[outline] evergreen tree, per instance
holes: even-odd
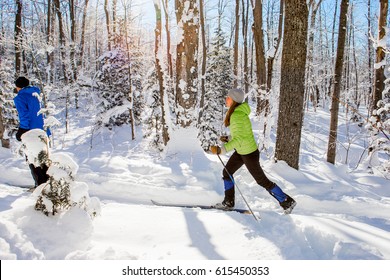
[[[99,58],[100,64],[100,68],[96,76],[96,81],[101,100],[101,124],[111,129],[114,126],[119,126],[130,123],[130,109],[133,109],[135,118],[135,122],[139,124],[141,119],[141,114],[143,107],[143,102],[141,97],[142,87],[141,78],[142,74],[140,71],[141,66],[137,60],[129,61],[128,56],[124,50],[119,48],[114,50],[106,52]],[[130,94],[132,91],[132,98],[130,98]]]
[[[205,97],[202,118],[199,127],[199,137],[202,146],[206,151],[210,144],[214,143],[218,140],[218,136],[222,133],[222,129],[224,114],[223,110],[224,106],[224,101],[228,90],[232,87],[233,81],[233,72],[231,60],[231,50],[226,45],[226,41],[224,33],[218,28],[212,41],[208,58],[206,74]]]
[[[14,78],[12,74],[13,73],[12,68],[11,61],[6,59],[1,61],[0,74],[0,102],[1,106],[0,111],[0,137],[1,143],[3,147],[9,147],[9,138],[13,132],[17,130],[18,122],[18,118],[16,110],[13,101],[14,94],[13,92],[14,88],[13,82]]]
[[[162,120],[161,103],[161,99],[159,90],[159,86],[157,80],[156,68],[154,67],[148,72],[146,80],[146,84],[144,90],[146,97],[146,109],[145,113],[146,117],[145,121],[146,127],[146,131],[144,135],[145,138],[151,138],[151,146],[158,149],[158,150],[162,151],[164,147],[163,141],[162,130]]]

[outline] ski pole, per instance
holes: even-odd
[[[248,203],[244,196],[243,195],[240,189],[235,182],[232,176],[227,169],[226,166],[219,155],[218,153],[217,155],[225,170],[229,176],[231,180],[239,192],[244,201],[250,212],[256,221],[258,221],[258,219],[255,215]]]

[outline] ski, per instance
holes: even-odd
[[[229,212],[237,212],[243,214],[252,214],[249,210],[243,209],[233,208],[235,209],[224,209],[216,208],[215,206],[207,205],[187,204],[183,204],[167,203],[163,203],[152,200],[151,201],[155,206],[170,207],[191,208],[196,208],[210,210],[219,210]]]
[[[36,188],[31,185],[19,185],[13,184],[6,182],[1,182],[0,184],[2,184],[9,187],[13,187],[25,189],[28,192],[33,192],[35,189]]]

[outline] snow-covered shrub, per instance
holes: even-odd
[[[35,189],[34,193],[37,197],[37,201],[35,205],[35,209],[42,212],[47,216],[50,214],[54,215],[68,210],[73,207],[78,207],[85,210],[92,218],[100,213],[100,201],[96,198],[90,198],[88,192],[88,185],[84,183],[75,181],[75,176],[78,170],[78,166],[72,158],[67,154],[63,153],[49,154],[47,133],[42,130],[38,129],[33,129],[22,135],[22,149],[26,156],[28,163],[37,166],[47,165],[49,178],[47,182],[42,184]]]
[[[374,110],[372,116],[370,117],[368,125],[365,127],[371,132],[371,143],[369,147],[369,166],[376,165],[378,166],[380,170],[384,172],[384,174],[390,174],[390,109],[390,103],[388,99],[378,101],[378,109]],[[378,154],[381,154],[385,160],[380,161],[378,158]]]

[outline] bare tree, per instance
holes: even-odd
[[[47,11],[47,22],[46,33],[47,43],[48,45],[52,46],[54,45],[53,40],[54,23],[55,21],[54,6],[52,1],[48,0]],[[54,52],[48,50],[47,55],[47,64],[49,67],[49,71],[47,71],[48,75],[47,76],[47,82],[54,80]]]
[[[23,36],[22,27],[22,15],[23,5],[21,0],[16,0],[17,9],[15,17],[15,30],[14,28],[15,36],[15,41],[14,39],[15,47],[15,73],[17,77],[21,74],[22,62],[22,34]]]
[[[193,113],[195,108],[197,97],[197,89],[198,67],[197,59],[199,20],[198,22],[199,13],[196,0],[183,1],[175,0],[176,16],[179,32],[179,36],[182,35],[177,45],[176,66],[176,91],[177,105],[179,106],[178,117],[178,123],[183,127],[189,126],[193,120]]]
[[[305,84],[305,73],[308,19],[308,9],[306,4],[306,0],[290,0],[285,2],[285,20],[283,40],[284,40],[282,57],[280,90],[279,111],[277,129],[276,147],[275,158],[278,160],[284,160],[287,164],[296,169],[299,167],[299,155],[301,139],[301,131],[303,123],[303,111]]]
[[[269,101],[269,96],[271,92],[272,86],[272,81],[274,65],[275,58],[278,52],[282,38],[283,27],[284,7],[284,0],[280,0],[279,11],[278,30],[278,34],[276,38],[271,38],[274,40],[270,44],[274,50],[273,53],[268,50],[267,62],[266,60],[267,66],[266,86],[265,88],[266,98],[263,99],[262,103],[262,110],[264,113],[264,117],[268,116],[270,110]],[[267,128],[267,122],[264,122],[264,128],[263,130],[265,135]]]
[[[243,12],[242,19],[242,26],[243,46],[243,53],[244,51],[243,58],[243,68],[244,88],[246,93],[247,93],[249,89],[249,85],[248,64],[248,34],[249,14],[249,0],[242,0],[242,8]]]
[[[108,4],[108,0],[105,0],[104,3],[104,8],[106,19],[106,25],[107,33],[108,41],[107,39],[108,45],[108,50],[111,51],[111,39],[110,22],[110,16]]]
[[[385,79],[386,79],[384,70],[385,66],[383,62],[385,62],[385,53],[382,43],[381,45],[381,40],[385,37],[386,33],[387,18],[388,10],[388,0],[380,0],[380,8],[378,24],[378,37],[376,51],[376,62],[374,83],[373,100],[372,108],[371,112],[376,109],[377,109],[377,105],[378,101],[382,99],[382,92],[383,94],[385,84],[384,83]]]
[[[5,139],[4,135],[5,131],[5,126],[4,124],[2,107],[0,107],[0,133],[1,147],[8,148],[10,147],[10,143],[9,139]]]
[[[169,136],[167,127],[166,122],[165,107],[164,102],[164,83],[162,65],[161,56],[162,58],[161,51],[162,29],[161,8],[159,2],[155,1],[154,4],[156,16],[155,40],[155,60],[156,70],[159,86],[160,97],[161,113],[162,118],[161,120],[162,132],[163,142],[166,147],[169,140]]]
[[[333,83],[332,90],[332,96],[330,128],[328,144],[327,161],[333,164],[335,163],[337,134],[338,120],[339,105],[340,93],[342,74],[344,59],[344,53],[346,37],[347,19],[347,15],[349,3],[349,0],[342,0],[341,2],[340,15],[339,28],[337,50]]]
[[[132,74],[131,63],[128,63],[128,73],[129,91],[128,96],[127,98],[130,104],[129,112],[131,129],[132,135],[132,140],[136,139],[135,138],[135,122],[133,106],[134,102],[134,96],[132,88]],[[126,44],[127,56],[129,62],[131,61],[130,52],[130,44],[128,28],[128,16],[129,18],[127,3],[125,0],[124,7],[124,16],[125,40]]]
[[[77,80],[77,76],[76,57],[76,18],[75,9],[76,9],[74,0],[69,0],[69,5],[70,25],[70,61],[72,72],[72,78],[75,82]],[[77,95],[76,98],[76,107],[78,107],[77,103]]]
[[[78,66],[81,67],[83,62],[84,52],[85,38],[86,20],[87,16],[87,12],[89,0],[85,0],[84,7],[83,6],[82,24],[81,30],[80,47],[79,51],[80,53],[78,62]]]
[[[369,95],[372,96],[372,89],[373,87],[372,80],[373,82],[372,77],[373,76],[372,71],[373,67],[372,62],[372,44],[370,36],[371,32],[371,0],[368,0],[367,6],[367,37],[368,45],[367,43],[368,53],[368,72],[367,70],[368,78],[368,82],[369,86],[368,87]]]
[[[173,66],[171,50],[171,36],[169,23],[168,4],[168,0],[163,0],[162,2],[163,10],[164,8],[165,24],[166,37],[167,45],[167,54],[168,68],[168,72],[171,79],[173,78]]]
[[[307,97],[305,98],[309,98],[312,100],[314,108],[316,108],[318,101],[319,96],[317,96],[317,86],[315,81],[316,77],[314,73],[313,65],[314,53],[313,55],[314,49],[314,36],[315,32],[316,16],[319,8],[321,4],[322,0],[310,0],[309,5],[309,10],[311,11],[309,31],[308,42],[308,51],[307,49],[308,55],[307,59],[306,82],[306,91]]]
[[[234,45],[233,64],[233,71],[234,77],[233,86],[236,87],[238,86],[238,54],[239,48],[238,44],[239,40],[239,32],[240,12],[240,1],[238,0],[236,0],[235,13],[235,26]]]
[[[64,77],[65,83],[68,83],[70,79],[68,75],[65,61],[66,59],[65,39],[65,34],[63,24],[63,20],[61,11],[60,6],[60,1],[58,0],[54,0],[56,14],[57,14],[58,21],[59,35],[60,48],[61,56],[62,61],[61,61]]]
[[[264,108],[263,96],[265,92],[266,78],[266,66],[264,46],[263,22],[263,13],[262,11],[263,7],[262,0],[251,0],[252,5],[254,22],[253,25],[253,30],[256,54],[256,69],[258,90],[257,99],[257,107],[256,111],[257,115],[261,115],[260,114]]]
[[[205,29],[205,21],[204,8],[203,1],[199,1],[199,6],[200,26],[201,35],[202,47],[202,56],[201,77],[201,95],[200,102],[199,107],[200,105],[200,110],[198,120],[198,124],[199,124],[202,118],[204,104],[205,90],[205,81],[206,69],[207,53]]]

